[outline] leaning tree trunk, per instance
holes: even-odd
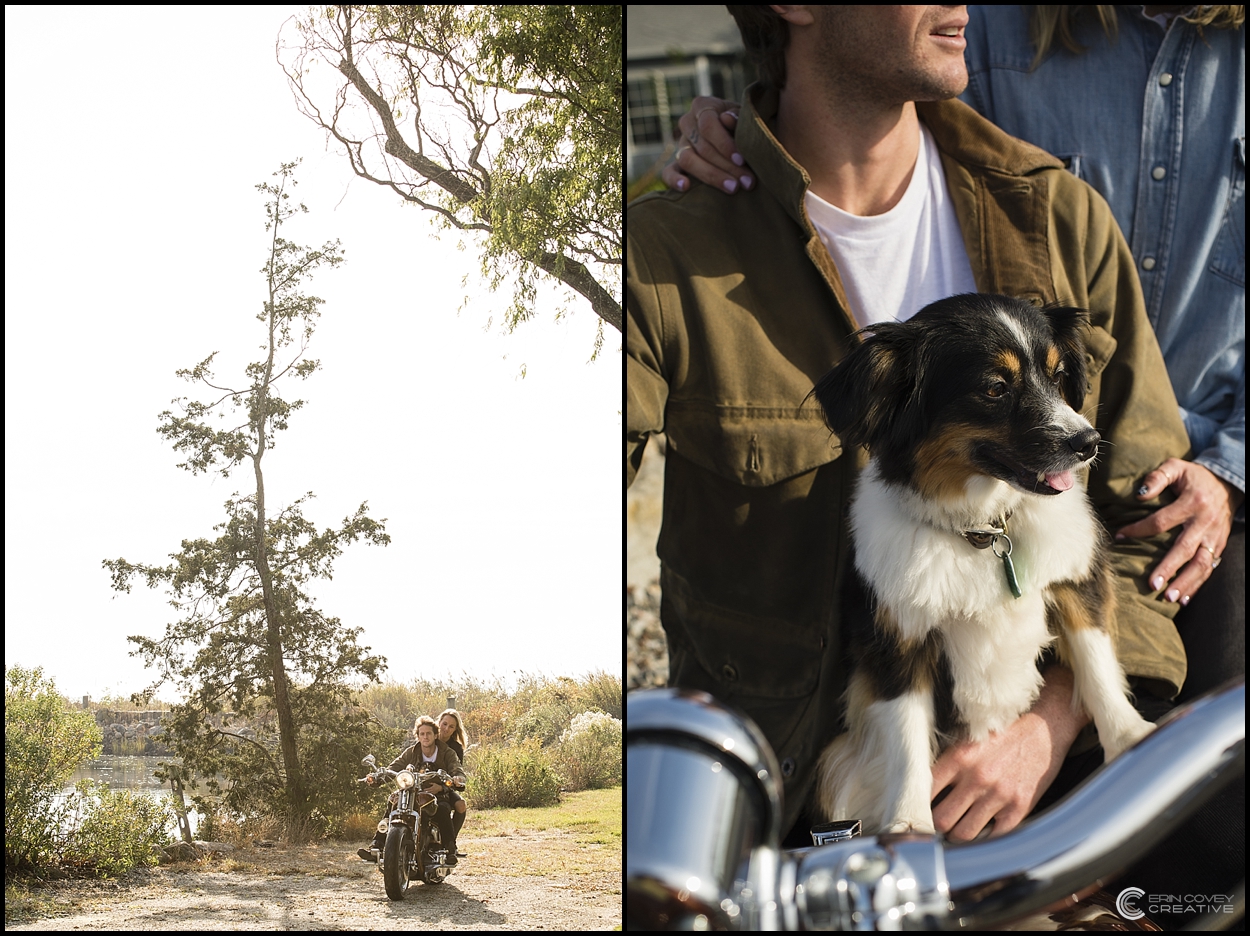
[[[258,389],[259,398],[253,417],[257,434],[257,446],[253,457],[256,485],[255,559],[257,571],[261,580],[267,627],[267,645],[274,686],[274,702],[278,720],[280,743],[284,766],[289,820],[304,818],[307,806],[304,793],[287,677],[285,668],[280,614],[274,592],[265,543],[266,525],[264,486],[261,462],[266,449],[266,426],[269,414],[268,392],[273,372],[277,302],[273,265],[278,246],[277,237],[278,225],[274,224],[269,271],[269,354],[263,379]]]

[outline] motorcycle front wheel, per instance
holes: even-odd
[[[409,871],[413,852],[413,842],[411,830],[405,825],[394,825],[389,828],[384,847],[384,879],[387,896],[393,900],[402,900],[410,883]]]

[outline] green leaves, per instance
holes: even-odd
[[[83,762],[100,755],[102,735],[91,714],[73,710],[57,692],[53,680],[44,678],[41,670],[14,666],[6,668],[5,705],[5,835],[6,873],[22,866],[43,864],[58,852],[62,838],[55,799],[75,769]]]
[[[386,546],[385,520],[370,518],[365,502],[338,527],[319,530],[302,512],[311,492],[275,513],[266,509],[262,458],[305,401],[283,399],[276,385],[289,374],[303,381],[319,370],[319,361],[305,357],[323,301],[300,290],[316,270],[343,262],[338,240],[313,250],[279,236],[284,225],[307,208],[291,203],[295,163],[287,163],[257,188],[265,196],[265,230],[271,233],[268,256],[261,270],[266,288],[259,319],[264,328],[263,359],[246,364],[237,387],[221,385],[211,370],[216,352],[177,375],[212,393],[208,399],[179,398],[158,417],[158,433],[187,459],[178,466],[196,474],[213,470],[226,477],[245,460],[251,463],[252,491],[226,500],[224,520],[213,527],[214,536],[184,540],[165,566],[104,559],[114,590],[129,592],[134,579],[167,592],[178,619],[166,624],[163,637],[131,636],[132,652],[157,672],[152,691],[167,680],[176,683],[183,697],[165,727],[187,775],[207,777],[210,791],[219,792],[216,776],[232,781],[226,803],[235,810],[262,809],[301,821],[317,808],[316,793],[303,780],[321,769],[308,761],[304,740],[311,724],[321,725],[318,744],[325,745],[324,726],[343,724],[347,680],[376,679],[386,662],[358,643],[363,632],[321,612],[305,589],[314,578],[331,578],[334,563],[346,545],[361,540]],[[229,412],[229,428],[217,429],[209,420]],[[222,723],[225,711],[247,727]]]
[[[613,5],[557,6],[547,5],[409,6],[329,7],[298,20],[302,44],[283,65],[301,110],[345,148],[353,172],[436,214],[444,227],[479,233],[483,274],[492,290],[509,285],[512,299],[503,320],[509,330],[533,316],[537,278],[557,280],[587,299],[600,320],[621,331],[620,272],[622,253],[622,7]],[[345,81],[332,107],[319,107],[303,84],[305,64],[319,56],[338,69]],[[367,104],[366,119],[354,123],[356,98]],[[411,132],[398,123],[402,113],[416,116]]]

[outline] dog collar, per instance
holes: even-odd
[[[961,530],[960,534],[973,546],[978,549],[990,548],[995,556],[1002,560],[1007,584],[1014,597],[1019,598],[1022,592],[1011,557],[1013,545],[1007,530],[1008,515],[1001,520],[993,522],[980,529]]]

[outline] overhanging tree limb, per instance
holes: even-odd
[[[622,262],[621,15],[620,6],[514,7],[347,6],[314,8],[296,22],[302,40],[290,56],[279,39],[277,55],[301,111],[343,146],[354,173],[437,215],[447,226],[484,235],[482,265],[492,290],[506,280],[514,281],[514,298],[504,320],[510,329],[533,314],[535,275],[546,274],[586,299],[601,322],[622,331],[620,268]],[[326,113],[314,101],[327,98],[311,68],[321,61],[342,78]],[[363,103],[372,131],[352,130],[353,101]],[[414,117],[415,144],[404,137],[400,123],[404,106]]]

